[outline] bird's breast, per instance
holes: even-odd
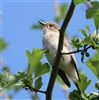
[[[46,56],[50,64],[53,64],[55,56],[56,56],[58,45],[59,37],[60,36],[56,34],[52,34],[48,35],[50,34],[46,34],[43,39],[43,48],[48,50],[48,54],[47,52]],[[64,65],[68,64],[70,61],[71,60],[70,55],[63,55],[61,59],[61,64]],[[65,52],[69,52],[69,50],[65,47],[64,46],[62,51]]]
[[[45,34],[45,36],[43,38],[43,48],[48,50],[48,53],[46,55],[47,58],[50,63],[53,64],[54,59],[57,51],[58,45],[59,36],[56,34]]]

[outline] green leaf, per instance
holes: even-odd
[[[99,6],[99,2],[97,1],[93,1],[95,2],[91,2],[91,5],[94,7],[98,8]]]
[[[0,51],[4,50],[7,46],[7,44],[4,39],[0,37]]]
[[[86,10],[86,16],[89,20],[89,18],[93,18],[95,23],[96,29],[97,31],[99,28],[99,2],[95,1],[93,2],[91,2],[92,7],[90,7],[90,8]]]
[[[9,88],[17,85],[18,86],[19,85],[18,82],[20,79],[20,77],[17,77],[17,76],[13,74],[8,74],[7,72],[5,73],[0,74],[0,87],[2,87],[4,89],[9,89]]]
[[[73,47],[74,47],[78,49],[83,46],[82,45],[81,43],[82,41],[80,38],[76,37],[75,37],[72,39],[72,43]]]
[[[95,16],[99,15],[99,8],[92,8],[94,7],[90,8],[86,11],[86,16],[87,18],[91,18]]]
[[[80,32],[86,37],[87,37],[87,34],[85,30],[81,29],[80,28]]]
[[[32,25],[32,29],[41,29],[42,28],[40,24],[38,23],[39,24],[34,24]]]
[[[96,33],[96,30],[92,36],[93,39],[95,43],[94,47],[97,48],[99,47],[99,33]]]
[[[74,0],[74,4],[77,5],[84,2],[86,0]]]
[[[41,77],[39,76],[43,75],[48,72],[50,68],[48,64],[48,63],[43,64],[42,65],[41,60],[43,56],[43,52],[44,54],[45,50],[43,51],[39,49],[33,49],[32,53],[30,53],[27,49],[26,53],[28,58],[28,62],[31,67],[32,65],[32,69],[33,71],[31,72],[34,72],[35,77]],[[31,69],[30,67],[29,69]],[[28,72],[29,72],[29,71],[28,70]]]
[[[99,89],[99,81],[95,84],[95,87],[98,91]]]
[[[46,74],[48,71],[49,73],[50,67],[48,63],[41,64],[43,63],[39,63],[39,66],[35,67],[35,77],[40,77],[42,75]]]
[[[81,92],[84,92],[91,82],[91,80],[88,80],[86,75],[84,73],[80,73],[80,76],[81,82],[77,81],[79,82],[77,82],[79,86]]]
[[[93,42],[91,38],[89,37],[91,36],[86,36],[88,37],[85,37],[83,41],[82,40],[81,44],[86,45],[86,44],[93,45]]]
[[[30,67],[31,65],[33,69],[35,66],[38,66],[38,64],[42,58],[43,56],[43,51],[37,48],[38,49],[33,49],[32,53],[27,50],[26,53],[26,54],[28,58],[28,62],[30,65]]]
[[[88,59],[88,60],[85,64],[88,66],[98,79],[99,79],[99,51],[97,51],[97,52],[93,57]]]
[[[66,4],[62,4],[60,7],[60,15],[61,19],[64,19],[66,13],[67,5]]]
[[[75,90],[69,94],[69,100],[83,100],[80,93],[78,92],[80,91]]]
[[[62,4],[58,6],[60,7],[57,9],[58,13],[57,15],[54,19],[57,23],[61,22],[64,18],[66,14],[67,9],[67,5],[66,4]]]
[[[39,78],[35,80],[35,88],[39,90],[43,84],[42,82],[42,78],[40,76]]]
[[[97,31],[99,28],[99,15],[95,16],[94,15],[94,20],[96,28]]]
[[[91,33],[91,31],[89,25],[87,25],[85,26],[89,33]]]

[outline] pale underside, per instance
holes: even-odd
[[[52,31],[48,32],[51,34],[46,33],[48,34],[44,34],[43,41],[43,48],[48,50],[48,54],[47,52],[46,56],[50,64],[52,65],[54,61],[54,59],[56,55],[58,44],[59,37],[59,33],[56,33],[60,31],[58,31],[53,33]],[[78,79],[78,77],[76,67],[76,63],[74,55],[73,54],[69,55],[71,54],[67,55],[62,55],[59,65],[60,68],[65,72],[67,76],[76,82]],[[68,52],[72,51],[67,40],[66,41],[66,37],[64,40],[64,44],[62,52],[64,53],[68,53]]]

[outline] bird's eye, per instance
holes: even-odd
[[[49,26],[51,27],[54,26],[50,24]]]

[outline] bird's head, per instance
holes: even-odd
[[[59,28],[58,24],[57,24],[53,22],[47,22],[39,21],[39,22],[42,26],[44,30],[44,32],[47,32],[45,33],[50,32],[55,32],[59,31],[60,28]]]

